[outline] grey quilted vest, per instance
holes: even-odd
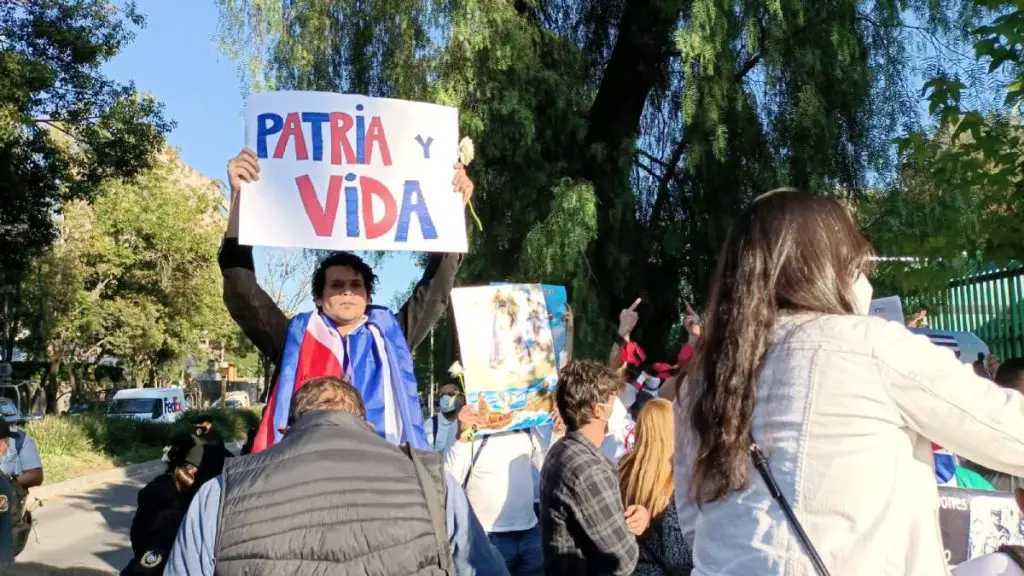
[[[444,518],[445,485],[440,455],[396,447],[373,432],[364,421],[348,413],[322,411],[303,415],[279,444],[253,455],[228,460],[224,467],[221,512],[216,548],[216,574],[225,576],[295,574],[404,576],[454,574]]]

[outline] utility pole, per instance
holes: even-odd
[[[434,371],[434,328],[431,328],[430,333],[430,355],[429,362],[430,384],[430,396],[428,400],[430,408],[430,415],[432,418],[435,414],[434,399],[436,395],[436,385]]]

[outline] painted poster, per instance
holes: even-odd
[[[443,252],[467,252],[467,240],[461,195],[453,191],[454,166],[458,155],[458,114],[455,108],[417,102],[317,92],[280,91],[254,94],[247,101],[245,115],[245,143],[260,158],[260,181],[243,185],[240,209],[240,243],[251,245],[347,250],[405,250]]]
[[[557,380],[554,345],[542,286],[520,284],[452,289],[452,300],[458,332],[461,359],[465,381],[467,405],[473,407],[480,415],[483,422],[477,434],[483,434],[542,426],[552,423],[550,414],[554,407],[554,390]]]
[[[1011,493],[964,489],[948,487],[939,487],[940,505],[939,515],[941,531],[947,562],[952,567],[974,558],[993,552],[1002,544],[1024,544],[1024,528],[1021,512]]]
[[[564,320],[567,310],[567,294],[565,286],[541,284],[548,312],[548,316],[552,337],[557,368],[562,368],[568,361],[566,354],[566,341],[567,335]],[[490,283],[494,286],[508,285],[506,283],[496,283]]]

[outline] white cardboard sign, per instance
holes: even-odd
[[[283,91],[254,94],[247,101],[245,115],[245,143],[260,157],[260,181],[242,186],[239,239],[242,244],[344,250],[403,250],[441,252],[467,252],[467,242],[462,197],[453,190],[454,167],[458,154],[458,111],[453,108],[425,103],[318,92]]]

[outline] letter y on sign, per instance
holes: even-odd
[[[415,139],[421,146],[423,148],[424,158],[426,159],[430,159],[430,147],[434,139],[428,136],[426,140],[424,141],[421,135],[417,135]]]

